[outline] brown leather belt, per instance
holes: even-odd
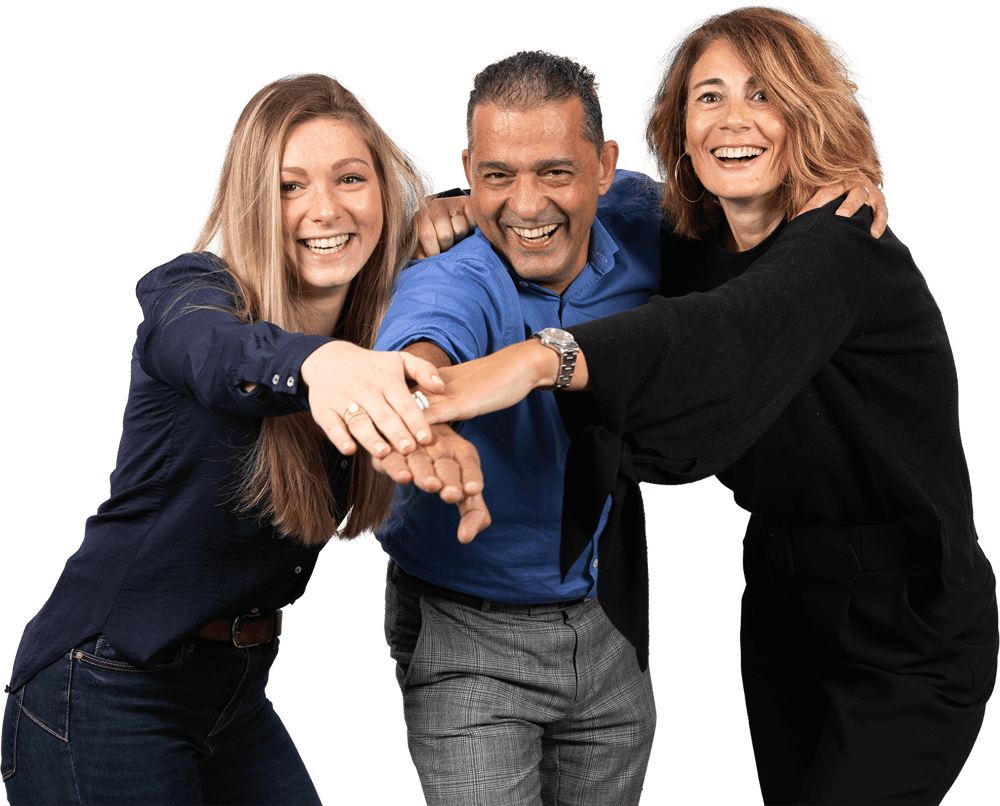
[[[264,614],[252,613],[240,616],[233,619],[218,619],[204,626],[198,633],[199,637],[220,641],[231,641],[236,647],[250,647],[269,642],[281,634],[282,612],[280,609],[273,612]]]

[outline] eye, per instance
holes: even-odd
[[[757,89],[752,91],[750,97],[751,100],[760,102],[765,103],[769,102],[767,95],[764,89]]]
[[[351,174],[341,178],[341,184],[353,185],[367,181],[366,177],[362,176],[358,174]]]
[[[293,182],[284,182],[280,184],[280,192],[284,194],[296,192],[294,191],[301,189],[302,186],[300,184]]]

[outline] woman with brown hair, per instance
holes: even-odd
[[[998,643],[995,580],[973,525],[971,489],[959,432],[955,367],[940,313],[908,251],[890,231],[874,240],[865,208],[850,219],[833,214],[837,204],[791,218],[816,188],[862,174],[882,178],[871,133],[845,69],[822,38],[805,23],[779,11],[751,7],[712,18],[679,45],[661,86],[647,134],[666,176],[662,295],[641,308],[523,344],[442,373],[450,387],[430,411],[443,420],[503,407],[538,387],[593,390],[594,400],[564,394],[560,406],[574,436],[565,479],[563,561],[572,563],[608,491],[615,499],[599,547],[599,599],[644,657],[647,639],[647,581],[639,481],[678,484],[717,474],[751,516],[745,540],[741,669],[763,800],[769,804],[939,803],[973,747],[995,679]]]
[[[243,111],[230,141],[214,205],[195,250],[148,273],[136,287],[144,315],[133,352],[131,385],[110,499],[88,521],[82,546],[69,560],[48,602],[25,630],[14,666],[3,726],[3,775],[10,803],[319,803],[308,772],[263,690],[278,647],[282,607],[302,595],[320,550],[334,534],[352,538],[380,523],[388,512],[393,480],[374,474],[370,462],[352,458],[360,442],[399,481],[413,481],[452,500],[481,489],[481,479],[460,477],[437,440],[413,475],[397,457],[422,451],[433,435],[404,381],[404,373],[434,388],[435,367],[406,355],[370,351],[398,269],[416,246],[411,216],[423,192],[412,166],[353,95],[328,76],[306,75],[276,81],[259,91]],[[217,240],[219,256],[205,251]]]

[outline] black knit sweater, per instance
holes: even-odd
[[[637,309],[572,328],[586,358],[595,398],[562,393],[560,405],[574,438],[567,464],[563,536],[564,562],[571,561],[593,521],[593,502],[613,491],[612,515],[600,542],[599,596],[612,621],[632,641],[644,666],[648,647],[648,588],[644,531],[638,481],[677,485],[717,474],[743,509],[781,521],[834,526],[883,523],[916,514],[939,529],[942,551],[942,576],[956,616],[981,608],[993,583],[989,564],[979,548],[972,516],[971,489],[959,432],[957,383],[954,363],[941,315],[907,248],[890,232],[873,239],[867,208],[851,219],[834,216],[838,201],[784,225],[757,248],[743,253],[725,252],[717,232],[698,242],[684,242],[663,230],[663,294]]]

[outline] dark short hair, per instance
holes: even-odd
[[[467,111],[467,131],[470,149],[472,145],[472,124],[475,107],[491,103],[502,109],[525,110],[574,98],[580,99],[584,112],[582,136],[600,151],[604,144],[603,123],[595,76],[585,67],[567,58],[553,55],[542,51],[522,51],[488,66],[477,75],[469,99]]]

